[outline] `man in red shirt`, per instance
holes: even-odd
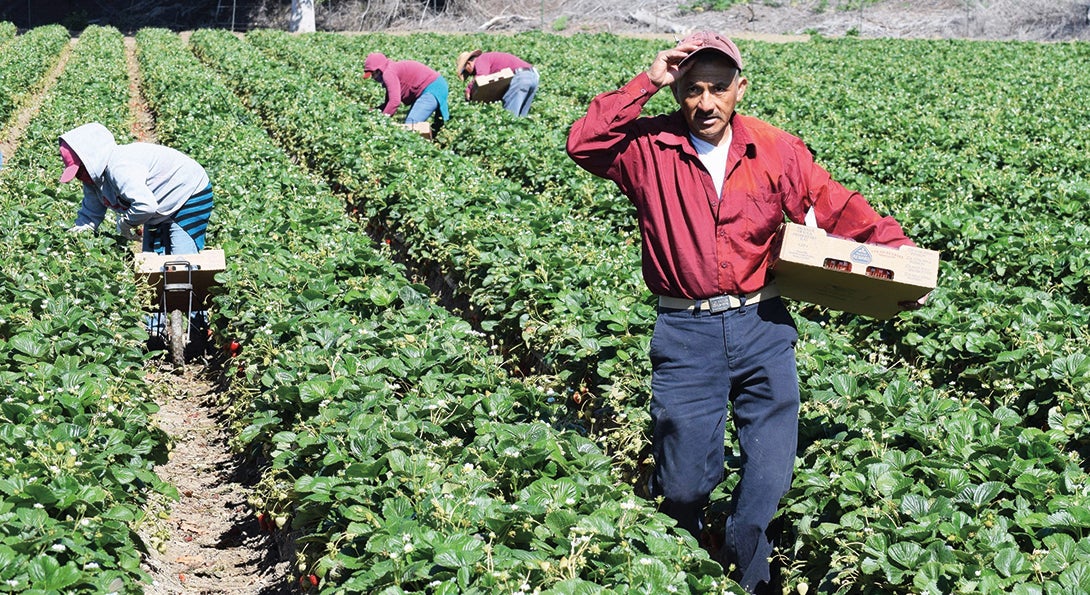
[[[726,411],[731,406],[742,457],[742,468],[718,558],[750,593],[769,588],[773,539],[769,526],[791,482],[797,446],[799,387],[795,355],[796,329],[770,275],[770,246],[785,217],[801,224],[811,212],[818,226],[835,235],[890,246],[913,245],[896,220],[878,215],[859,193],[847,190],[816,164],[803,141],[758,119],[734,111],[747,86],[741,55],[733,41],[712,32],[700,32],[657,54],[650,67],[619,90],[598,95],[570,131],[566,150],[580,167],[614,181],[635,206],[642,239],[642,269],[646,285],[659,297],[659,311],[651,343],[653,446],[656,467],[649,486],[653,495],[663,497],[662,510],[697,538],[704,529],[704,508],[723,475]],[[658,117],[639,117],[643,105],[662,87],[670,87],[680,109]]]
[[[437,131],[450,117],[448,101],[449,87],[445,78],[438,72],[419,62],[410,60],[396,61],[389,60],[384,54],[375,52],[368,55],[364,63],[364,78],[373,78],[383,85],[386,92],[385,101],[379,109],[388,116],[392,116],[403,102],[410,105],[405,124],[412,124],[426,121],[435,113],[439,114],[432,124],[432,130]]]
[[[456,71],[463,80],[473,77],[493,74],[510,67],[514,75],[502,99],[504,108],[516,116],[525,117],[528,113],[540,82],[539,73],[531,64],[512,54],[501,52],[482,52],[482,50],[461,53],[456,60]],[[470,97],[473,85],[472,80],[466,88],[465,94],[467,101]]]

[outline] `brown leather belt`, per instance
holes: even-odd
[[[658,296],[658,307],[681,310],[705,310],[715,313],[739,308],[745,305],[757,303],[764,300],[779,296],[778,287],[774,284],[770,284],[761,289],[743,296],[738,296],[726,294],[709,298],[696,300],[666,296]]]

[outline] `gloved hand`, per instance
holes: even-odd
[[[117,232],[126,240],[133,241],[139,239],[139,234],[136,228],[128,224],[123,219],[117,219]]]
[[[95,228],[94,224],[90,223],[86,223],[79,225],[75,225],[67,229],[67,232],[72,233],[94,232]]]

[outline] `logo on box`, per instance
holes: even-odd
[[[872,255],[865,245],[860,245],[850,253],[850,257],[853,262],[864,264],[870,263],[873,259]]]

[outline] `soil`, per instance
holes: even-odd
[[[157,474],[176,488],[180,498],[176,501],[160,497],[149,507],[147,521],[138,531],[150,550],[141,566],[152,578],[143,588],[147,595],[196,594],[277,595],[291,592],[290,565],[292,554],[261,530],[248,499],[260,476],[260,470],[230,448],[229,425],[222,414],[227,402],[207,358],[198,358],[177,370],[165,358],[148,362],[146,380],[160,408],[153,421],[170,436],[171,448],[168,461],[154,469]],[[134,137],[140,142],[156,142],[155,121],[140,90],[140,76],[133,37],[125,40]]]
[[[180,370],[171,370],[165,361],[151,363],[147,378],[148,385],[157,387],[159,409],[154,422],[171,436],[172,446],[169,461],[155,469],[158,475],[175,486],[181,498],[177,501],[161,499],[150,507],[149,518],[154,519],[141,527],[140,534],[151,550],[142,567],[153,577],[143,590],[147,595],[167,595],[177,593],[230,593],[242,595],[289,593],[287,562],[280,560],[281,552],[268,535],[261,533],[247,500],[252,486],[258,480],[258,470],[230,450],[227,425],[219,415],[222,402],[214,383],[204,376],[205,366],[191,364]]]

